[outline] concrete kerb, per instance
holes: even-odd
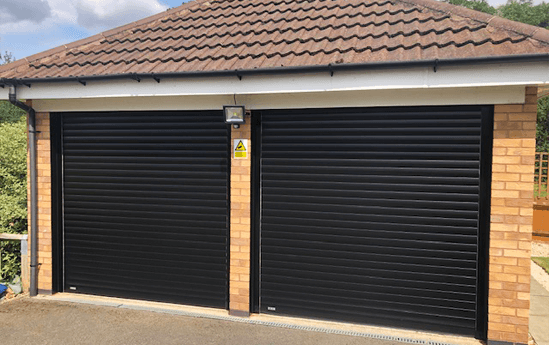
[[[228,311],[204,307],[184,306],[175,304],[132,300],[116,298],[65,293],[60,293],[50,296],[40,295],[34,298],[57,301],[87,304],[92,305],[154,312],[168,314],[210,319],[292,329],[369,338],[401,342],[405,343],[423,345],[478,345],[485,343],[473,338],[390,328],[324,321],[260,314],[254,314],[248,318],[243,318],[229,315]]]

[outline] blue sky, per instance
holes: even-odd
[[[106,30],[164,11],[169,8],[176,7],[189,0],[0,0],[0,52],[9,51],[18,59],[87,37]]]
[[[18,59],[87,37],[106,30],[161,12],[169,8],[178,6],[188,0],[0,0],[0,52],[9,51]],[[487,0],[493,6],[504,4],[507,0]],[[535,4],[542,0],[534,0]]]

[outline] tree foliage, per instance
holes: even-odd
[[[549,3],[544,3],[534,6],[531,1],[510,1],[505,5],[498,7],[498,12],[497,14],[504,18],[536,26],[547,28],[549,27]]]
[[[25,113],[19,109],[6,102],[0,102],[0,232],[9,233],[24,233],[27,229],[27,170],[26,159],[27,155],[26,128],[26,120]],[[11,281],[16,275],[20,274],[20,242],[2,241],[0,245],[2,264],[0,274],[0,280]]]
[[[509,0],[506,4],[495,8],[489,5],[486,0],[447,0],[447,2],[479,11],[500,16],[504,18],[536,26],[544,27],[549,29],[549,3],[541,2],[543,3],[534,6],[532,0]],[[538,100],[538,114],[536,130],[536,148],[538,152],[549,152],[549,125],[547,115],[549,111],[549,96],[542,99]]]
[[[26,202],[27,186],[26,171],[27,167],[26,162],[26,123],[25,114],[17,108],[13,109],[9,109],[10,105],[3,101],[0,107],[0,152],[0,232],[20,233],[26,230]],[[2,114],[2,108],[9,108],[7,114]],[[15,117],[19,115],[18,119]]]
[[[461,6],[469,8],[475,10],[491,14],[496,14],[497,10],[494,7],[490,6],[486,0],[449,0],[448,2],[452,4]]]
[[[27,154],[26,121],[25,112],[5,101],[0,101],[0,233],[25,233],[27,229],[27,167],[26,162]],[[20,243],[12,241],[0,241],[1,260],[0,281],[11,281],[16,275],[20,274]],[[0,64],[7,63],[15,60],[12,54],[5,52],[4,54],[0,53]]]
[[[475,10],[491,14],[497,15],[504,18],[532,25],[547,28],[549,27],[549,3],[543,2],[537,5],[533,4],[532,0],[508,0],[507,3],[496,8],[488,4],[487,0],[447,0],[448,3],[465,7]]]
[[[11,52],[5,51],[3,55],[0,51],[0,65],[9,63],[15,61],[15,58]]]

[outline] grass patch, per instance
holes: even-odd
[[[532,260],[537,264],[543,268],[548,274],[549,272],[549,257],[532,257]]]
[[[534,196],[537,197],[543,198],[547,197],[547,186],[546,184],[542,184],[541,192],[539,189],[539,186],[536,182],[534,185]]]

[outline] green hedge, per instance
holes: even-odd
[[[7,102],[0,102],[0,233],[26,233],[27,229],[27,168],[26,164],[27,152],[26,123],[25,113]],[[1,260],[0,281],[10,281],[15,276],[20,274],[20,246],[19,242],[0,241]]]

